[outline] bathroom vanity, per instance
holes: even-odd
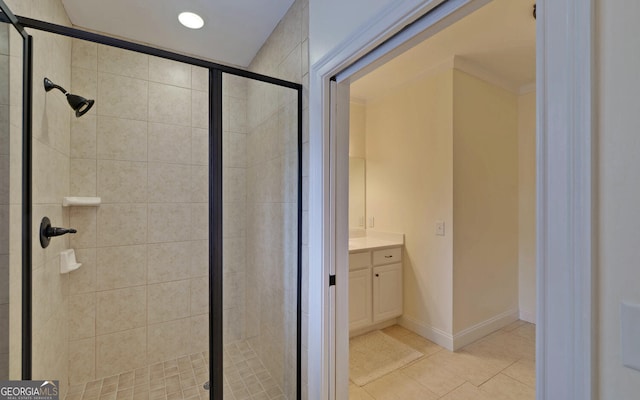
[[[395,323],[395,318],[403,314],[403,279],[402,256],[404,239],[402,234],[370,233],[366,236],[349,238],[349,328],[351,336],[360,334],[370,330],[377,329]]]

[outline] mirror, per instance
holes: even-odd
[[[349,229],[365,229],[365,161],[363,158],[353,157],[349,157]]]

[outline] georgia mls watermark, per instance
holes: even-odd
[[[59,381],[55,380],[56,381],[0,381],[0,400],[59,400]]]

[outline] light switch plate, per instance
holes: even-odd
[[[621,305],[621,356],[623,365],[627,367],[640,371],[640,304],[632,304],[623,302]]]
[[[438,220],[436,222],[436,230],[435,234],[439,236],[445,236],[445,225],[444,221]]]

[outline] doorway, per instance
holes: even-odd
[[[592,19],[595,7],[572,0],[553,2],[537,1],[537,153],[536,160],[537,180],[537,310],[537,398],[590,398],[593,388],[593,344],[594,320],[592,306],[592,240],[591,175],[592,95],[594,85],[591,73],[593,56]],[[346,221],[347,213],[335,204],[347,204],[349,186],[340,177],[348,176],[348,137],[340,132],[348,132],[348,118],[344,115],[349,99],[348,80],[360,77],[407,48],[449,25],[487,2],[450,0],[436,3],[423,2],[390,6],[376,17],[376,23],[357,30],[341,45],[311,67],[311,129],[322,133],[311,137],[310,150],[311,171],[315,171],[310,178],[310,205],[324,205],[318,212],[310,214],[311,226],[323,227],[309,239],[319,247],[311,247],[310,282],[318,282],[317,286],[310,284],[310,347],[326,348],[326,359],[310,354],[310,368],[317,368],[323,374],[309,382],[310,391],[326,393],[330,397],[346,398],[348,370],[344,361],[348,338],[332,327],[349,324],[345,307],[336,307],[336,298],[347,298],[346,280],[331,278],[335,271],[345,271],[348,263],[348,226],[336,229],[335,221]],[[584,64],[572,63],[573,59],[585,60]]]
[[[535,21],[530,3],[496,0],[477,10],[356,80],[350,80],[349,185],[349,276],[350,392],[377,396],[400,381],[437,398],[464,390],[498,394],[507,386],[516,388],[526,399],[535,397],[535,316]],[[399,258],[376,260],[376,252],[393,251],[393,234],[402,234]],[[400,265],[400,285],[393,286],[389,273],[380,275],[379,270]],[[394,313],[379,315],[380,304],[395,305],[403,305]],[[441,370],[441,383],[425,376],[424,370]],[[362,310],[372,309],[368,324]],[[363,265],[359,259],[368,255],[372,262]],[[361,199],[356,196],[363,186],[365,194]],[[512,352],[500,345],[510,342]],[[515,365],[526,374],[513,373]],[[355,166],[367,172],[355,174]],[[367,287],[367,270],[371,268],[370,279]],[[394,349],[386,356],[382,348]]]

